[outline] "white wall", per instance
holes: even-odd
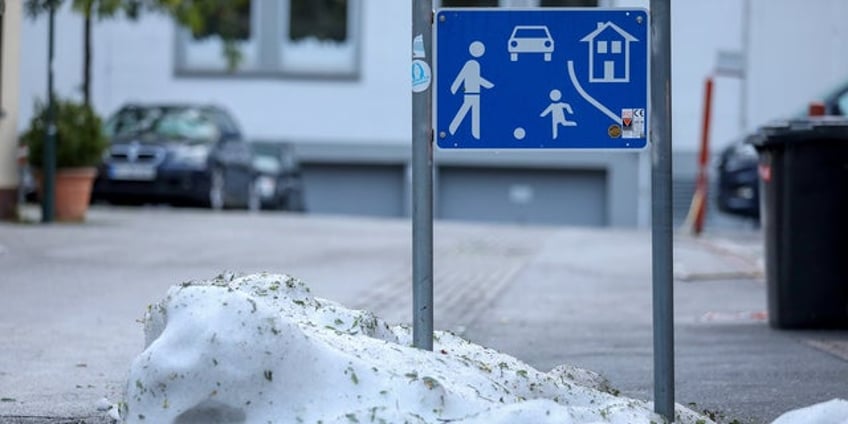
[[[718,51],[739,51],[742,47],[742,0],[713,0],[701,1],[672,2],[672,80],[673,140],[675,151],[697,151],[700,145],[704,108],[704,88],[706,79],[713,74],[716,64]],[[715,80],[713,96],[711,143],[714,151],[739,133],[739,83],[737,79],[721,77]]]
[[[843,0],[725,0],[696,1],[672,1],[672,93],[674,150],[679,151],[697,151],[700,142],[703,111],[704,80],[714,71],[718,51],[744,51],[744,31],[748,31],[749,66],[746,92],[748,96],[745,127],[740,127],[741,95],[745,86],[738,78],[716,76],[713,95],[711,145],[713,152],[717,151],[742,134],[774,119],[794,114],[805,108],[807,104],[836,84],[848,80],[848,4]],[[649,0],[616,0],[616,6],[648,6]],[[750,3],[750,18],[747,26],[743,19],[745,1]]]
[[[127,101],[152,102],[160,101],[207,102],[226,106],[235,114],[249,137],[268,137],[304,141],[314,140],[344,142],[400,143],[409,139],[411,128],[409,117],[411,113],[410,81],[408,65],[411,48],[409,30],[411,9],[409,3],[395,0],[370,0],[362,2],[362,34],[360,80],[211,77],[175,77],[174,72],[175,29],[170,20],[162,16],[150,15],[135,23],[121,19],[99,23],[95,27],[93,94],[94,105],[103,114],[111,113]],[[57,20],[57,92],[62,95],[77,95],[82,73],[81,52],[82,27],[80,17],[63,9]],[[23,33],[25,49],[22,65],[25,75],[22,81],[21,103],[27,118],[31,113],[30,105],[34,97],[44,98],[46,91],[46,17],[35,21],[27,20]]]
[[[410,139],[410,81],[408,65],[410,54],[410,1],[368,0],[362,2],[361,78],[357,81],[337,81],[321,79],[245,78],[194,78],[174,76],[174,25],[163,16],[148,16],[138,23],[116,20],[95,25],[94,105],[106,115],[127,101],[196,101],[217,103],[228,107],[240,120],[248,136],[279,138],[302,142],[311,140],[336,142],[405,143]],[[848,2],[841,0],[689,0],[672,2],[673,149],[680,152],[696,152],[700,141],[704,79],[713,72],[718,50],[742,50],[744,1],[750,1],[751,8],[747,122],[748,130],[779,116],[794,113],[829,86],[848,77],[848,25]],[[26,19],[22,33],[21,126],[29,119],[33,97],[44,98],[46,73],[46,17],[34,22]],[[64,10],[57,18],[57,89],[63,96],[78,92],[81,76],[81,18]],[[715,152],[742,132],[739,121],[741,84],[737,79],[721,77],[716,80],[713,110],[712,148]],[[648,6],[648,0],[608,0],[616,6]]]
[[[47,97],[47,72],[48,20],[46,14],[36,19],[24,16],[21,29],[20,84],[20,129],[25,128],[31,118],[35,101],[45,101]],[[56,16],[55,25],[56,34],[54,68],[55,75],[54,84],[57,94],[63,96],[78,95],[81,84],[82,68],[82,20],[76,15],[70,15],[67,4]]]
[[[804,110],[807,104],[837,84],[848,80],[848,27],[844,24],[848,16],[848,3],[843,0],[713,0],[709,2],[677,2],[672,5],[673,21],[673,74],[674,140],[677,150],[696,150],[701,136],[704,78],[713,72],[718,51],[748,51],[747,80],[723,76],[716,76],[713,95],[711,146],[714,153],[741,135],[775,119],[792,115]],[[743,17],[745,2],[749,3],[750,16],[746,24]],[[747,107],[742,108],[742,89],[747,93]],[[739,119],[742,112],[745,116],[744,125]],[[745,46],[745,31],[749,41]]]
[[[0,121],[0,189],[17,188],[18,180],[17,154],[18,148],[18,101],[20,44],[18,40],[21,23],[21,4],[17,2],[7,2],[4,11],[2,66],[2,105],[0,105],[5,115]]]
[[[749,91],[751,99],[749,111],[752,126],[766,122],[773,118],[794,114],[805,109],[809,102],[837,84],[848,80],[848,2],[841,0],[819,0],[811,1],[789,0],[752,0],[751,57]]]

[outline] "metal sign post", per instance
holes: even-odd
[[[56,164],[56,108],[54,94],[54,72],[53,68],[54,52],[55,13],[57,5],[55,0],[51,0],[49,4],[48,39],[48,98],[46,132],[44,144],[42,177],[43,185],[41,196],[42,210],[42,223],[53,223],[55,211],[55,186]]]
[[[674,362],[673,285],[672,193],[671,180],[672,169],[671,146],[671,55],[670,0],[651,0],[650,5],[652,35],[651,52],[651,103],[652,117],[650,127],[650,136],[652,144],[652,251],[654,362],[654,411],[663,416],[671,423],[674,419]]]
[[[413,269],[412,273],[413,295],[413,345],[420,349],[433,350],[433,161],[432,100],[431,87],[432,73],[430,64],[432,57],[432,0],[414,0],[412,14],[412,37],[413,41],[412,64],[412,173]]]

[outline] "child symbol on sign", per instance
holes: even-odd
[[[565,126],[577,126],[576,122],[567,120],[564,113],[575,114],[569,104],[564,102],[560,102],[562,95],[560,91],[556,89],[552,89],[549,96],[552,102],[541,114],[540,117],[551,115],[552,125],[552,135],[553,139],[557,139],[558,135],[558,128],[560,125]]]

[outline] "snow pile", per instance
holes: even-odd
[[[208,282],[183,284],[172,288],[163,301],[150,307],[145,320],[146,350],[133,362],[121,415],[127,423],[444,423],[657,423],[663,421],[646,402],[615,396],[596,373],[563,366],[544,374],[514,358],[470,343],[448,333],[436,333],[433,353],[411,348],[411,330],[401,326],[391,327],[369,312],[347,309],[336,303],[312,297],[304,283],[285,275],[258,274],[239,278],[224,276]],[[710,421],[678,405],[677,423],[706,423]]]
[[[841,399],[834,399],[830,401],[821,403],[805,408],[799,409],[785,413],[771,424],[801,424],[805,423],[826,424],[848,424],[848,401]]]

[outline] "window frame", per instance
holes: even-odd
[[[361,78],[363,39],[362,19],[364,4],[363,0],[347,0],[348,4],[347,22],[348,42],[353,43],[350,64],[336,69],[317,67],[313,69],[293,69],[286,67],[283,51],[285,42],[282,37],[287,36],[289,25],[284,19],[288,19],[290,8],[290,0],[253,0],[251,10],[251,38],[256,37],[256,62],[250,66],[240,65],[235,71],[228,71],[223,53],[219,53],[221,66],[198,66],[187,63],[187,54],[193,40],[190,32],[175,22],[174,57],[173,68],[175,77],[186,77],[239,78],[327,79],[336,80],[357,80]]]

